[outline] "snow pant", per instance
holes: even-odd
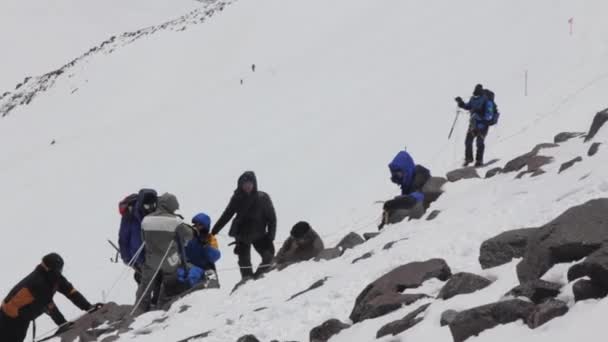
[[[273,241],[265,235],[263,238],[252,243],[237,241],[234,251],[238,258],[238,265],[241,267],[240,270],[242,278],[256,277],[270,270],[271,266],[270,266],[275,254],[275,249]],[[262,259],[261,264],[254,274],[251,261],[251,246],[253,246]]]
[[[472,124],[473,127],[470,127],[465,140],[465,161],[469,162],[473,162],[473,140],[477,139],[476,140],[476,156],[475,160],[479,163],[483,163],[485,147],[485,139],[488,133],[489,128],[487,127],[481,129],[477,128]]]
[[[0,311],[0,341],[5,342],[22,342],[25,340],[27,333],[29,327],[30,321],[17,318],[17,319],[10,318],[4,314],[4,312]]]
[[[140,304],[136,311],[139,315],[150,310],[152,304],[159,306],[162,298],[162,283],[163,277],[161,271],[154,277],[156,267],[152,267],[144,264],[141,268],[141,279],[136,294],[136,303],[141,300]],[[146,289],[150,283],[152,284],[146,292]]]

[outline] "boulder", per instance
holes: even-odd
[[[210,336],[210,334],[214,331],[208,331],[201,333],[187,337],[176,342],[190,342],[196,340],[205,338]],[[105,339],[100,342],[113,342],[117,340],[115,340]],[[116,336],[111,336],[114,337]]]
[[[394,241],[389,242],[387,243],[383,246],[383,250],[388,250],[392,248],[395,244],[401,241],[408,240],[408,238],[402,238],[402,239]]]
[[[539,228],[528,242],[522,261],[517,266],[517,274],[521,283],[537,279],[557,263],[577,261],[589,255],[602,246],[608,239],[608,232],[605,228],[608,224],[608,216],[604,213],[608,212],[608,199],[594,199],[581,205],[570,208],[554,220]]]
[[[590,299],[598,299],[606,297],[608,294],[608,292],[599,285],[590,280],[585,279],[581,279],[576,282],[573,286],[572,290],[574,295],[575,301],[580,301]]]
[[[538,154],[542,149],[558,147],[560,145],[554,144],[545,143],[538,145],[531,151],[515,158],[507,163],[503,168],[502,173],[506,173],[518,171],[528,166],[528,171],[534,171],[552,160],[546,159],[550,157],[538,156]]]
[[[361,256],[354,259],[351,263],[354,264],[362,260],[368,259],[369,258],[373,256],[373,253],[371,252],[367,252]]]
[[[599,131],[608,119],[608,109],[606,109],[602,111],[597,113],[594,118],[591,126],[589,130],[585,139],[585,142],[592,140]]]
[[[426,220],[429,221],[431,221],[438,217],[441,212],[440,210],[434,210],[427,216]]]
[[[561,165],[559,170],[558,173],[560,173],[568,169],[574,165],[575,163],[580,162],[583,160],[582,157],[579,156],[569,161],[564,163]]]
[[[309,334],[309,338],[310,342],[326,342],[332,337],[336,335],[341,331],[350,327],[351,326],[342,322],[337,319],[331,319],[326,321],[320,325],[312,329]]]
[[[569,310],[568,306],[565,302],[553,299],[550,299],[536,306],[530,314],[526,320],[527,325],[532,329],[534,329],[555,318],[565,315]]]
[[[586,133],[582,132],[564,132],[557,134],[554,138],[554,143],[558,144],[561,143],[565,142],[571,139],[583,136]]]
[[[241,337],[236,341],[238,342],[261,342],[253,335],[249,334]]]
[[[89,341],[95,341],[102,335],[111,333],[119,335],[128,331],[130,325],[134,320],[130,313],[133,307],[129,305],[119,305],[112,302],[106,304],[100,309],[87,315],[83,316],[74,322],[74,326],[69,330],[60,335],[62,342]]]
[[[367,241],[376,237],[381,234],[377,232],[368,232],[363,234],[363,238]]]
[[[461,342],[466,340],[470,337],[479,335],[483,331],[493,328],[501,324],[506,324],[514,322],[518,320],[526,320],[535,309],[535,305],[529,302],[517,299],[485,305],[459,312],[449,326],[454,342]]]
[[[333,247],[335,248],[327,248],[320,252],[318,256],[314,258],[315,261],[326,260],[331,260],[339,257],[342,255],[342,251],[337,247]]]
[[[601,143],[597,142],[594,142],[590,147],[587,153],[588,156],[591,157],[595,155],[599,150]]]
[[[595,284],[608,291],[608,245],[603,245],[602,247],[589,255],[583,262],[573,265],[568,271],[567,277],[570,282],[583,277],[587,277],[595,283]]]
[[[425,209],[428,209],[431,203],[435,202],[441,195],[443,192],[443,186],[447,183],[447,179],[440,177],[431,177],[424,185],[422,189],[424,196],[424,200],[423,205]]]
[[[383,228],[385,224],[395,224],[401,222],[406,219],[419,219],[423,216],[425,212],[424,203],[420,202],[415,203],[407,208],[399,208],[392,206],[392,208],[388,209],[385,206],[385,212],[382,223],[379,227],[379,230]],[[389,202],[388,200],[386,204],[395,203],[393,202],[397,200],[392,200]],[[410,196],[399,196],[408,198],[412,196]]]
[[[536,280],[528,281],[514,288],[507,293],[506,296],[520,297],[524,297],[530,299],[533,303],[538,304],[544,302],[548,299],[556,298],[559,295],[562,285],[538,279]]]
[[[477,172],[477,170],[473,167],[466,167],[464,168],[458,169],[448,172],[446,176],[448,181],[452,182],[456,182],[465,179],[480,178],[480,177]]]
[[[468,294],[482,289],[490,285],[492,282],[485,278],[475,274],[462,272],[453,275],[443,287],[438,294],[437,298],[446,300],[461,294]]]
[[[430,305],[430,303],[421,306],[401,319],[391,322],[381,327],[376,334],[376,338],[380,338],[384,336],[391,335],[397,335],[409,329],[419,323],[423,320],[419,315],[427,310]]]
[[[487,179],[491,178],[502,172],[504,170],[500,167],[496,167],[491,169],[486,173],[485,178]]]
[[[290,301],[306,293],[316,289],[319,288],[325,284],[325,283],[329,278],[330,277],[326,277],[324,278],[319,280],[314,283],[308,288],[291,296],[287,301]]]
[[[429,297],[423,294],[401,294],[404,290],[418,287],[427,280],[435,278],[445,281],[451,276],[451,270],[445,261],[441,259],[432,259],[422,262],[413,262],[398,267],[366,286],[356,299],[354,307],[350,315],[350,319],[355,323],[360,322],[366,319],[378,317],[398,309],[404,305],[408,305],[420,299]]]
[[[529,238],[537,231],[537,228],[525,228],[505,232],[483,242],[480,248],[480,252],[479,261],[483,269],[495,267],[509,262],[513,259],[522,257],[524,255]]]
[[[445,310],[441,315],[440,322],[440,326],[442,326],[442,327],[450,324],[455,318],[458,314],[458,312],[454,310]]]
[[[365,241],[359,234],[352,232],[348,234],[336,245],[336,248],[340,248],[342,250],[342,254],[346,249],[351,249],[359,245],[364,243]]]

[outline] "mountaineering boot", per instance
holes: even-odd
[[[466,159],[463,164],[463,167],[468,167],[470,163],[474,162],[473,161],[473,160]]]
[[[480,167],[484,166],[484,164],[482,160],[477,160],[475,163],[475,167]]]

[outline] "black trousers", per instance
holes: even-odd
[[[485,139],[488,133],[489,128],[479,129],[474,126],[468,130],[465,141],[465,159],[468,163],[473,161],[473,141],[476,140],[476,156],[475,160],[480,163],[483,163],[485,147]]]
[[[27,333],[29,327],[30,321],[19,319],[14,319],[9,317],[4,314],[4,312],[0,311],[0,341],[5,342],[22,342],[25,340]]]
[[[275,254],[274,242],[267,237],[261,239],[252,243],[249,243],[237,241],[234,251],[238,258],[238,262],[242,278],[251,277],[256,277],[271,269],[269,268]],[[251,249],[252,245],[258,254],[261,256],[262,260],[261,264],[254,274],[251,261]]]

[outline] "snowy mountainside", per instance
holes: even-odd
[[[460,165],[466,121],[461,118],[451,141],[446,139],[455,112],[453,96],[467,96],[478,81],[495,90],[503,116],[488,138],[488,160],[498,158],[503,163],[563,130],[586,131],[594,113],[606,106],[604,94],[608,86],[606,27],[600,15],[607,6],[596,2],[553,1],[493,3],[470,0],[456,3],[436,0],[422,6],[411,2],[356,0],[315,1],[239,0],[199,25],[187,20],[171,30],[156,30],[142,39],[118,38],[81,58],[49,82],[36,77],[0,100],[0,109],[15,105],[0,122],[0,181],[9,198],[3,201],[2,237],[14,242],[0,249],[0,260],[12,260],[0,283],[5,292],[47,252],[56,250],[67,258],[66,274],[91,300],[100,299],[124,269],[107,261],[112,253],[104,239],[116,237],[118,221],[115,204],[123,196],[144,186],[177,194],[186,217],[203,210],[218,218],[242,170],[253,169],[258,173],[261,189],[271,194],[279,216],[278,244],[286,237],[291,226],[300,219],[309,220],[331,246],[352,229],[360,233],[374,230],[381,206],[373,203],[398,193],[388,180],[386,164],[405,143],[418,162],[428,166],[438,176]],[[173,306],[165,323],[140,329],[164,314],[155,311],[139,319],[124,340],[170,341],[213,329],[206,341],[229,341],[251,332],[261,339],[306,340],[309,329],[332,317],[346,320],[358,293],[370,282],[402,263],[442,256],[454,271],[480,272],[476,254],[482,241],[504,230],[544,224],[569,207],[603,194],[606,188],[602,176],[604,152],[557,176],[558,163],[585,152],[579,141],[571,141],[552,151],[556,159],[543,177],[514,180],[511,174],[450,184],[433,209],[443,210],[435,221],[410,222],[388,227],[382,235],[330,262],[299,264],[228,294],[239,275],[227,236],[219,237],[224,255],[219,265],[223,289],[195,294],[183,300],[193,308],[177,315],[179,305]],[[484,272],[496,281],[488,291],[432,305],[423,324],[404,334],[404,339],[450,340],[449,330],[439,329],[436,316],[449,306],[458,309],[495,300],[517,282],[513,264]],[[553,334],[552,326],[594,322],[588,316],[604,304],[575,304],[569,316],[533,333],[518,323],[499,328],[503,335],[524,339]],[[387,316],[359,323],[332,340],[372,340],[379,326],[410,311],[403,309]],[[123,303],[133,303],[134,283],[125,276],[107,299]],[[317,291],[285,303],[288,297],[327,276],[327,283]],[[59,304],[68,316],[78,315],[76,309],[60,299]],[[529,96],[523,96],[523,71],[529,71]],[[353,259],[373,249],[374,257],[352,264]],[[575,17],[575,35],[568,36],[567,19]],[[193,12],[186,10],[182,15],[203,14],[209,7],[202,5]],[[441,284],[428,283],[423,290],[432,295]],[[478,339],[496,340],[500,334],[492,330]],[[388,242],[406,238],[387,251],[381,248]],[[151,28],[159,27],[181,14],[157,21]],[[478,48],[484,42],[493,42],[488,49]],[[45,317],[40,325],[52,326]]]

